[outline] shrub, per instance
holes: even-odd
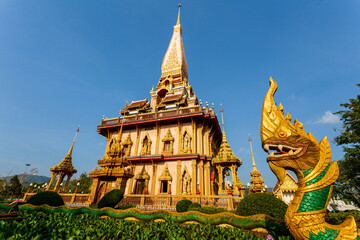
[[[119,205],[115,208],[119,210],[123,210],[131,208],[135,208],[136,206],[136,204],[130,203],[127,203]]]
[[[207,206],[203,206],[205,207],[201,207],[199,210],[200,212],[208,214],[213,214],[222,212],[226,212],[227,210],[227,209],[219,207]]]
[[[201,207],[201,205],[199,203],[195,202],[191,204],[190,205],[188,209],[188,211],[199,211]]]
[[[98,208],[109,207],[114,208],[122,199],[124,194],[118,189],[114,189],[104,195],[101,199],[98,204]]]
[[[285,214],[287,209],[287,205],[281,200],[268,193],[254,193],[247,195],[242,199],[237,208],[236,214],[243,216],[248,216],[258,214],[265,214],[275,218],[281,219],[285,219]]]
[[[332,224],[340,224],[345,221],[346,217],[351,215],[352,216],[354,217],[356,222],[359,223],[360,221],[360,211],[354,210],[350,210],[352,211],[343,212],[333,213],[329,213],[326,218],[326,221]]]
[[[184,212],[188,211],[189,207],[192,203],[192,201],[185,199],[180,201],[176,204],[176,211],[179,212]]]
[[[55,192],[51,191],[43,191],[45,192],[40,192],[32,196],[28,199],[27,203],[34,205],[39,205],[46,204],[50,206],[59,206],[64,205],[64,202],[60,195]]]

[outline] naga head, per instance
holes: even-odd
[[[273,97],[277,89],[277,84],[270,76],[270,87],[265,97],[262,110],[261,126],[260,130],[262,146],[265,151],[269,153],[267,160],[271,169],[275,173],[281,185],[283,183],[285,176],[285,170],[291,170],[297,175],[298,179],[303,177],[302,169],[303,170],[314,168],[320,155],[319,144],[315,137],[310,133],[306,134],[301,123],[297,119],[292,124],[290,115],[288,112],[284,117],[283,107],[281,103],[277,107]]]

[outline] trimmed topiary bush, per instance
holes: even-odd
[[[268,193],[253,193],[245,196],[241,201],[238,206],[236,210],[236,214],[243,216],[248,216],[258,214],[265,214],[278,219],[285,219],[285,214],[288,206],[281,200]]]
[[[116,209],[121,210],[125,210],[131,208],[136,208],[136,204],[132,203],[127,203],[119,205],[116,207]]]
[[[326,222],[328,222],[332,224],[340,224],[345,221],[346,218],[351,215],[352,216],[354,217],[356,222],[359,223],[360,223],[360,211],[355,210],[351,210],[351,211],[342,212],[338,212],[328,213],[326,217]]]
[[[209,214],[213,214],[223,212],[227,212],[227,209],[219,207],[208,206],[204,206],[200,208],[199,211],[203,213]]]
[[[199,203],[195,202],[191,204],[190,205],[188,209],[188,211],[199,211],[201,209],[201,205]]]
[[[104,195],[101,199],[98,204],[98,208],[108,207],[113,208],[122,200],[124,194],[118,189],[114,189]]]
[[[176,204],[176,211],[179,212],[184,212],[188,211],[189,207],[192,203],[192,201],[185,199],[180,201]]]
[[[64,205],[64,202],[60,195],[55,192],[51,191],[43,191],[45,192],[40,192],[35,195],[31,196],[28,200],[27,203],[34,205],[41,205],[46,204],[50,206],[59,206]]]

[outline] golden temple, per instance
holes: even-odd
[[[233,184],[233,195],[242,196],[245,188],[240,181],[236,171],[241,164],[241,160],[234,155],[226,139],[224,128],[222,132],[213,107],[204,106],[199,101],[188,81],[188,70],[185,55],[180,17],[180,6],[179,4],[178,16],[169,45],[162,62],[161,75],[156,87],[150,91],[150,99],[137,100],[125,105],[120,112],[121,116],[109,119],[103,119],[98,127],[98,133],[106,137],[107,143],[104,156],[98,163],[100,169],[95,168],[89,175],[94,179],[88,203],[97,202],[107,192],[115,188],[121,189],[127,195],[139,194],[162,195],[190,195],[209,196],[214,194],[227,195],[229,186],[225,186],[224,177],[225,172],[231,171]]]

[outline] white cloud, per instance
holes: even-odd
[[[239,148],[238,153],[242,153],[245,152],[246,149],[244,148]]]
[[[332,114],[332,112],[330,111],[326,111],[324,115],[321,117],[322,118],[315,123],[322,124],[333,124],[338,123],[340,122],[340,118],[336,115]]]

